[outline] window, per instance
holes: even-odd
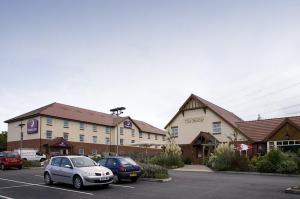
[[[148,133],[148,139],[152,138],[151,137],[150,133]]]
[[[65,128],[69,128],[69,121],[68,120],[64,120],[63,127]]]
[[[220,134],[221,132],[221,122],[213,122],[213,134]]]
[[[120,145],[123,145],[124,143],[124,139],[120,139]]]
[[[135,140],[131,140],[131,143],[135,143]]]
[[[178,127],[171,127],[171,137],[175,137],[174,138],[178,137]]]
[[[158,136],[156,134],[155,136],[155,140],[158,140]]]
[[[52,139],[52,131],[46,131],[46,139]]]
[[[93,143],[96,144],[97,142],[97,136],[93,136]]]
[[[79,155],[84,155],[84,148],[80,148],[79,151]]]
[[[80,122],[80,130],[84,130],[84,123],[82,122]]]
[[[143,133],[141,132],[139,132],[139,138],[142,138],[143,137]]]
[[[133,129],[132,128],[131,133],[132,137],[135,137],[135,130]]]
[[[71,166],[71,163],[69,159],[67,158],[62,158],[61,163],[61,167],[66,167],[67,165]]]
[[[103,158],[104,159],[101,159],[98,161],[99,165],[104,166],[105,166],[107,159]]]
[[[108,158],[110,159],[107,159],[106,165],[108,168],[111,167],[115,167],[117,164],[116,160],[112,158]]]
[[[111,138],[107,137],[105,139],[105,144],[110,144],[110,139]]]
[[[122,127],[120,127],[120,135],[124,135],[124,128]]]
[[[92,155],[97,155],[97,149],[92,149]]]
[[[63,137],[65,140],[69,140],[69,133],[65,133],[64,131],[63,136]]]
[[[47,125],[52,126],[52,118],[48,117],[47,118]]]
[[[111,128],[110,127],[106,127],[105,132],[107,133],[105,134],[110,134],[111,130]]]
[[[93,127],[93,132],[97,132],[97,125],[94,124]]]
[[[165,136],[162,136],[162,141],[165,141]]]
[[[51,162],[51,165],[54,166],[60,166],[60,163],[62,158],[53,158]]]
[[[84,142],[84,135],[80,134],[79,137],[80,142]]]

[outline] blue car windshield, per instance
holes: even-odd
[[[72,162],[75,167],[89,167],[96,166],[95,162],[91,159],[87,157],[73,157],[75,158],[70,158]]]

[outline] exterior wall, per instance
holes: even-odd
[[[287,123],[287,124],[282,127],[278,132],[269,139],[269,141],[275,141],[286,140],[286,137],[284,136],[288,135],[289,136],[289,140],[300,140],[300,131],[293,126]]]
[[[15,141],[20,141],[21,131],[19,124],[21,123],[21,121],[16,121],[18,122],[13,122],[8,124],[8,133],[7,138],[8,142]],[[27,131],[27,122],[29,119],[24,119],[26,120],[22,120],[23,125],[24,124],[25,124],[23,127],[23,140],[35,139],[39,139],[40,137],[40,129],[39,127],[38,132],[39,133],[28,134]],[[40,117],[32,117],[34,118],[29,118],[32,119],[37,119],[39,124],[37,125],[40,127],[40,121]]]
[[[64,119],[55,118],[51,117],[52,119],[52,125],[47,124],[47,117],[43,116],[33,118],[38,120],[38,133],[32,134],[27,134],[27,120],[23,120],[24,125],[23,128],[23,147],[35,148],[39,148],[44,144],[40,144],[40,141],[36,142],[31,140],[51,140],[46,137],[46,131],[52,131],[52,139],[55,139],[57,137],[63,137],[64,132],[69,134],[68,142],[75,143],[75,147],[80,147],[80,144],[84,145],[85,144],[90,144],[89,147],[90,148],[95,145],[102,145],[109,149],[110,144],[106,144],[106,138],[111,138],[111,145],[117,145],[117,137],[116,135],[117,131],[117,127],[109,127],[111,130],[111,134],[106,132],[106,126],[101,125],[97,125],[97,130],[95,133],[93,130],[93,124],[85,123],[83,131],[80,128],[80,122],[68,120],[69,124],[69,128],[64,128]],[[119,131],[119,140],[120,138],[124,139],[124,146],[132,146],[131,140],[134,140],[134,144],[145,143],[145,142],[159,144],[163,145],[165,142],[162,135],[157,135],[157,140],[155,140],[155,134],[151,133],[151,139],[148,139],[148,133],[143,133],[143,138],[139,138],[139,131],[137,127],[133,124],[132,129],[124,128],[124,123],[122,122],[118,125]],[[8,124],[8,143],[18,143],[18,149],[20,146],[20,127],[18,126],[21,122],[13,122]],[[84,142],[80,143],[80,134],[84,134]],[[120,135],[120,127],[123,127],[124,131],[124,135]],[[93,143],[93,136],[97,136],[97,144]],[[132,135],[131,130],[134,129],[135,133],[134,138]],[[33,142],[28,142],[30,146],[26,146],[27,141],[31,141]],[[80,148],[74,148],[75,151]],[[103,150],[103,148],[100,149]]]
[[[96,149],[98,154],[102,153],[106,153],[110,152],[110,147],[109,145],[99,144],[83,143],[77,142],[69,142],[72,146],[71,150],[68,154],[75,154],[73,155],[79,154],[79,149],[84,149],[85,156],[86,155],[91,155],[92,151]],[[163,150],[159,149],[153,149],[136,147],[126,146],[119,146],[119,153],[120,155],[124,155],[132,153],[145,153],[154,154],[159,153]],[[49,143],[50,141],[51,140],[41,139],[43,140],[38,139],[34,139],[32,140],[24,140],[23,143],[23,147],[26,148],[33,148],[39,150],[40,141],[41,141],[42,149],[41,147],[43,153],[46,153],[46,148],[42,145]],[[19,146],[20,141],[11,141],[13,142],[8,142],[8,150],[11,150],[18,149],[20,145]],[[116,152],[116,146],[112,144],[111,148],[111,152],[117,153]]]
[[[212,134],[213,126],[213,122],[221,122],[221,134],[214,134],[212,135],[221,142],[229,142],[230,140],[228,137],[234,138],[234,131],[233,127],[212,111],[208,107],[206,110],[206,114],[203,108],[199,109],[189,110],[184,111],[184,114],[181,113],[177,115],[177,117],[168,125],[166,129],[171,132],[171,127],[178,127],[178,137],[175,139],[178,144],[190,144],[196,137],[200,132],[208,132]],[[242,135],[238,134],[237,138],[239,142],[248,140]]]

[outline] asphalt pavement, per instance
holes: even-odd
[[[0,171],[0,198],[11,199],[33,199],[62,198],[67,199],[96,198],[115,199],[119,198],[138,199],[138,198],[149,199],[159,198],[174,199],[180,198],[185,199],[197,199],[201,198],[206,199],[233,199],[237,198],[242,199],[275,199],[283,199],[295,198],[299,199],[299,195],[288,194],[283,191],[288,187],[300,184],[300,177],[270,176],[251,175],[239,174],[234,174],[207,172],[203,172],[169,171],[173,181],[167,183],[139,181],[136,183],[127,182],[119,184],[112,184],[109,188],[93,187],[88,187],[78,191],[74,189],[71,185],[57,184],[50,186],[46,186],[43,182],[42,169],[24,169],[22,170],[12,170]]]

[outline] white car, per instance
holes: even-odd
[[[102,185],[108,187],[113,181],[113,174],[111,170],[107,168],[102,166],[98,166],[93,160],[87,157],[83,156],[57,156],[51,158],[49,163],[46,167],[44,171],[44,180],[45,184],[49,185],[55,182],[59,182],[63,183],[72,184],[76,189],[80,189],[84,186],[98,185]]]

